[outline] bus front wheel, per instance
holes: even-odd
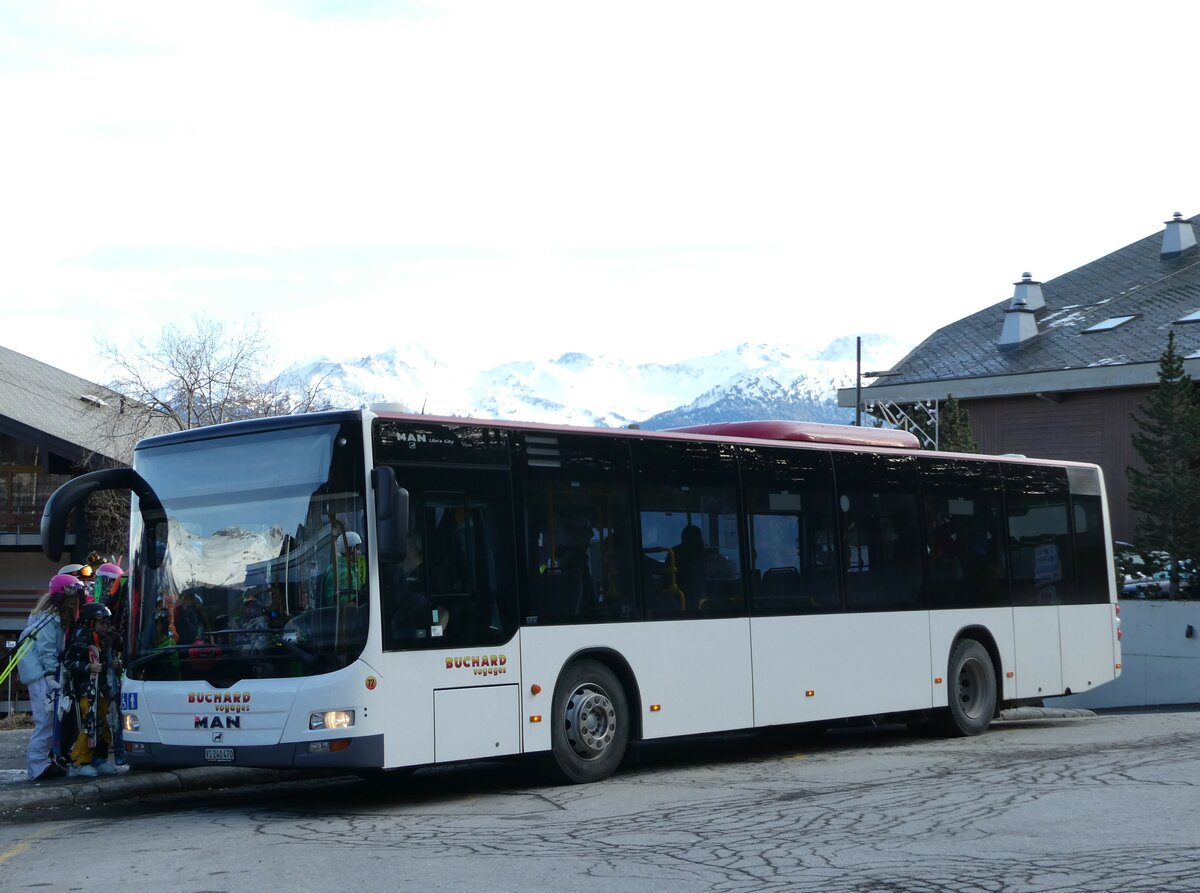
[[[548,767],[552,776],[557,780],[575,784],[593,782],[607,777],[615,771],[624,756],[629,736],[629,720],[628,703],[621,683],[609,668],[597,661],[583,660],[567,666],[556,686],[553,707],[552,744]]]
[[[981,643],[972,639],[960,639],[952,649],[948,669],[949,705],[943,716],[942,729],[952,736],[970,736],[980,734],[988,728],[996,709],[996,672],[989,653]]]

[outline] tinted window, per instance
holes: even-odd
[[[526,434],[519,441],[524,475],[523,484],[528,577],[527,600],[521,612],[526,624],[545,624],[635,619],[638,615],[634,576],[631,465],[627,441],[613,438],[563,435]]]
[[[926,568],[925,588],[930,608],[1007,607],[1010,603],[1008,587],[1002,505],[1002,488],[999,467],[996,463],[931,459],[921,461],[922,492],[924,505]]]
[[[839,577],[836,540],[837,533],[832,464],[829,454],[821,451],[745,448],[740,453],[750,548],[751,611],[756,615],[789,614],[834,610],[840,607]]]
[[[1104,603],[1110,601],[1109,580],[1114,568],[1108,561],[1101,498],[1097,496],[1071,494],[1074,532],[1075,564],[1078,571],[1078,586],[1076,600],[1080,603]]]
[[[408,467],[396,467],[397,482],[410,493],[410,525],[406,560],[380,566],[384,622],[384,647],[389,649],[501,644],[509,639],[517,628],[509,474],[502,471]]]
[[[1014,605],[1045,605],[1071,603],[1076,597],[1070,529],[1069,496],[1065,469],[1030,465],[1006,464],[1003,469],[1008,548]]]
[[[833,457],[836,475],[847,610],[893,610],[919,607],[921,602],[922,576],[921,533],[918,508],[916,458],[909,456],[878,455],[858,453],[835,453]]]
[[[738,614],[744,611],[737,502],[737,469],[732,447],[717,444],[684,442],[672,443],[638,441],[634,444],[637,467],[637,504],[640,533],[640,575],[645,595],[645,609],[647,617],[668,618],[690,615],[717,616]]]

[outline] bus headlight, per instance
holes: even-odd
[[[354,710],[331,710],[323,712],[315,712],[310,715],[309,726],[310,730],[335,729],[344,729],[354,725]]]
[[[140,732],[140,722],[136,714],[130,713],[121,713],[123,732]]]

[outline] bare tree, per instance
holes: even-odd
[[[257,321],[237,331],[229,331],[223,323],[201,315],[194,317],[190,329],[168,324],[153,342],[137,341],[132,347],[101,343],[100,352],[117,372],[117,377],[109,386],[130,400],[120,415],[136,437],[172,430],[184,430],[243,419],[301,413],[330,408],[324,377],[308,382],[265,376],[264,359],[268,350],[267,338]]]
[[[265,376],[263,360],[270,346],[258,323],[230,332],[221,322],[197,315],[188,329],[168,324],[156,339],[127,345],[100,343],[100,350],[118,376],[96,400],[103,412],[95,415],[96,406],[86,406],[98,446],[80,463],[78,471],[124,464],[130,460],[135,442],[143,437],[243,419],[293,414],[332,408],[326,393],[326,375],[310,382]],[[87,548],[113,557],[128,554],[129,495],[105,491],[90,495],[85,508],[89,542]]]
[[[94,493],[89,496],[85,505],[87,531],[89,536],[88,551],[95,551],[119,563],[128,553],[128,537],[130,525],[131,498],[128,491],[105,490]]]

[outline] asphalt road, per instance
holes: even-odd
[[[546,786],[526,760],[422,771],[394,789],[343,778],[309,779],[25,811],[0,825],[0,888],[16,891],[42,884],[89,891],[170,888],[193,891],[287,889],[554,891],[601,887],[630,891],[819,891],[823,893],[1010,891],[1014,893],[1200,890],[1200,712],[1168,712],[1031,719],[998,723],[982,738],[928,739],[897,728],[832,732],[818,739],[782,734],[751,734],[659,743],[640,749],[640,759],[603,784],[575,787]]]

